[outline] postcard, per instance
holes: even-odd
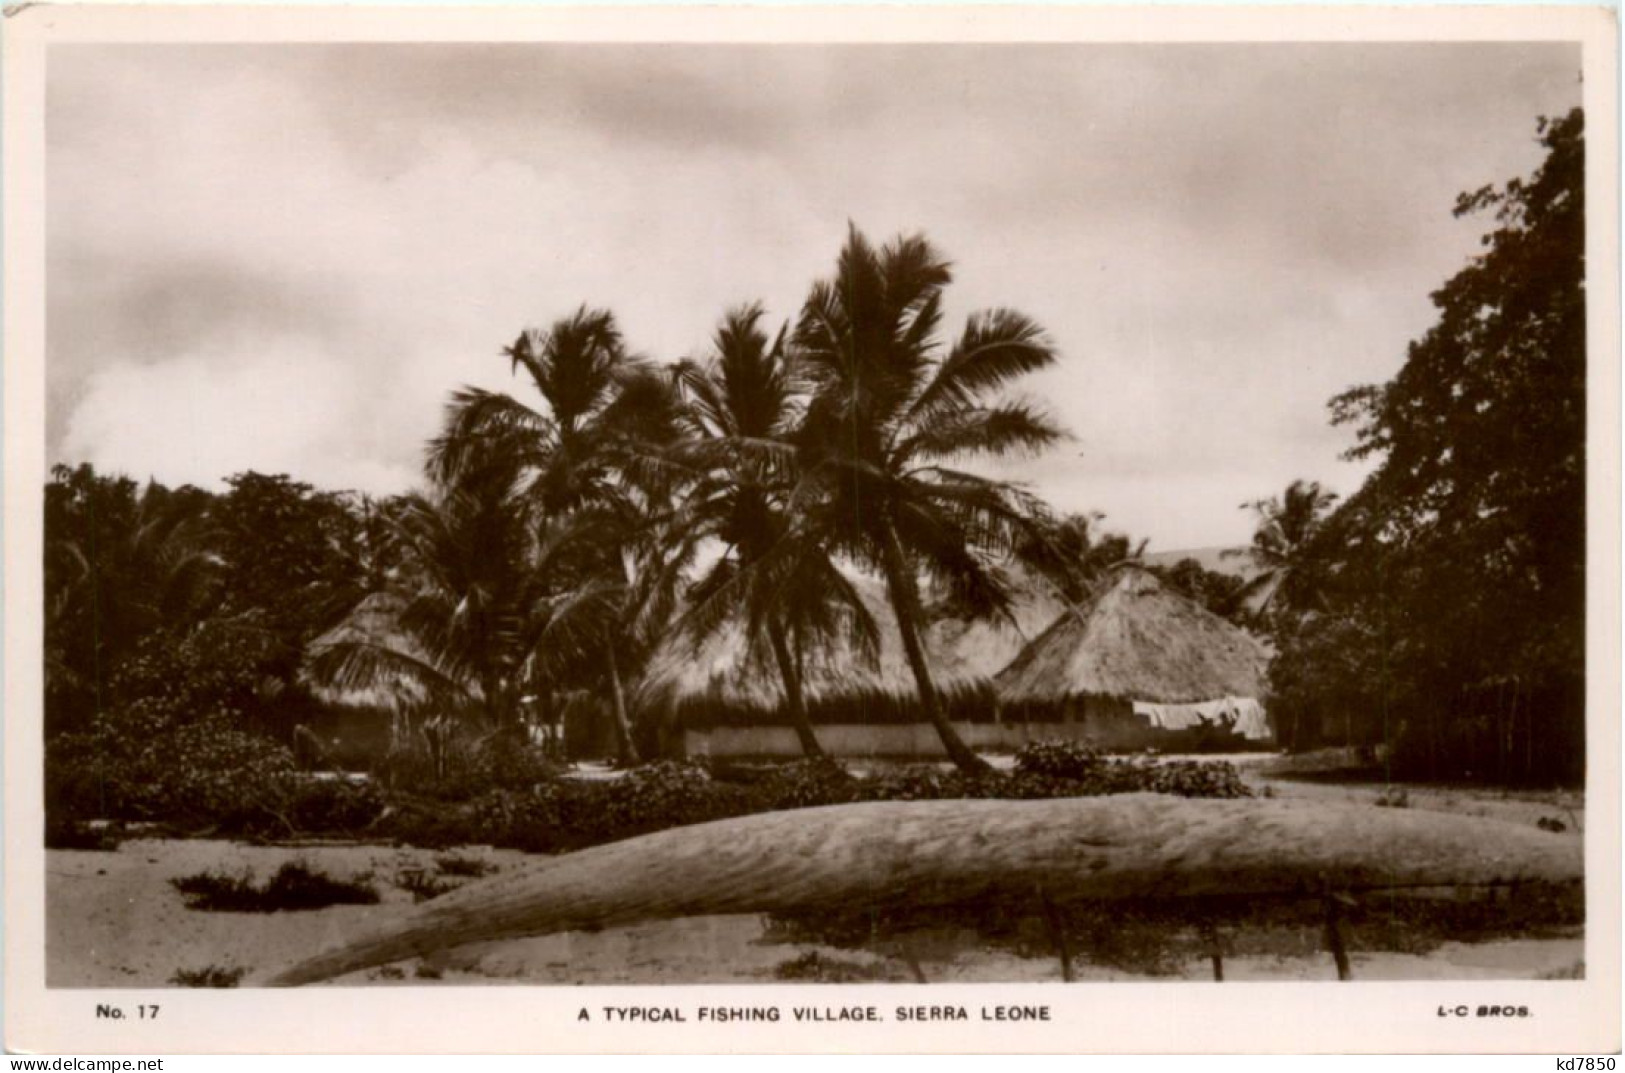
[[[99,8],[36,4],[5,12],[5,1046],[17,1052],[1615,1052],[1619,1050],[1620,467],[1617,25],[1604,7]]]

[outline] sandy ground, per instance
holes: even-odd
[[[252,976],[329,945],[412,906],[412,898],[391,879],[403,868],[432,868],[433,852],[375,847],[251,847],[216,841],[137,840],[113,852],[51,851],[48,855],[48,987],[166,987],[178,969],[245,968]],[[773,983],[778,967],[812,951],[844,964],[869,967],[880,978],[906,982],[916,979],[911,962],[927,982],[1058,982],[1060,963],[1052,957],[1025,958],[983,945],[970,933],[920,936],[884,954],[772,941],[760,916],[704,917],[469,946],[427,959],[341,978],[337,984],[544,984]],[[189,910],[169,879],[205,870],[253,871],[261,879],[292,859],[302,859],[336,877],[371,873],[383,899],[377,906],[340,906],[318,911],[249,914]],[[1583,958],[1583,939],[1573,938],[1447,944],[1426,956],[1353,952],[1355,980],[1488,979],[1529,978],[1570,969]],[[1330,956],[1298,958],[1234,957],[1224,962],[1227,981],[1336,979]],[[537,859],[508,851],[473,850],[505,870],[534,867]],[[1080,963],[1076,975],[1085,981],[1150,979],[1108,968]],[[1207,961],[1193,960],[1173,979],[1208,980],[1211,969]]]
[[[132,840],[113,852],[51,851],[47,854],[48,987],[166,987],[179,969],[242,968],[255,977],[408,911],[414,900],[396,881],[407,869],[433,870],[436,851],[378,846],[328,845],[257,847],[219,841]],[[775,941],[760,916],[704,917],[469,946],[427,959],[343,977],[338,984],[539,984],[772,983],[778,968],[811,952],[882,980],[942,982],[1032,982],[1060,980],[1056,957],[1025,958],[991,947],[970,932],[916,936],[878,951],[835,950],[810,944]],[[317,911],[251,914],[190,910],[169,880],[203,871],[252,872],[261,881],[295,858],[336,877],[370,876],[382,899],[376,906],[339,906]],[[1583,938],[1576,934],[1556,938],[1507,940],[1475,944],[1448,943],[1424,956],[1353,951],[1355,980],[1519,979],[1573,971],[1583,959]],[[1410,787],[1406,807],[1486,816],[1529,824],[1553,816],[1571,824],[1564,837],[1577,837],[1584,818],[1576,795],[1522,795]],[[1336,979],[1329,955],[1298,957],[1234,957],[1225,961],[1226,980]],[[1384,788],[1271,779],[1249,761],[1247,779],[1285,799],[1374,801]],[[503,872],[541,866],[546,860],[511,851],[471,848],[458,854],[479,856]],[[1113,969],[1080,963],[1076,975],[1085,980],[1149,979]],[[1192,959],[1174,978],[1210,980],[1209,962]]]

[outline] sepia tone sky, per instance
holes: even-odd
[[[1042,456],[998,464],[1064,509],[1104,511],[1108,525],[1168,549],[1246,541],[1252,520],[1239,506],[1303,476],[1352,492],[1364,469],[1338,460],[1352,435],[1327,424],[1325,400],[1350,385],[1389,378],[1432,317],[1427,295],[1471,256],[1486,221],[1451,218],[1456,193],[1527,172],[1540,161],[1534,122],[1579,103],[1579,52],[1572,45],[854,46],[397,45],[53,46],[48,58],[48,446],[50,459],[207,486],[240,469],[288,473],[319,485],[389,492],[411,487],[448,392],[464,382],[524,392],[498,353],[523,327],[543,325],[584,302],[614,309],[633,348],[662,361],[698,353],[728,306],[760,299],[776,322],[793,316],[810,282],[830,271],[850,219],[876,239],[923,229],[956,263],[947,324],[988,305],[1013,305],[1046,325],[1063,360],[1022,387],[1071,429],[1074,440]]]

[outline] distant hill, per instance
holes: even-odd
[[[1205,569],[1213,572],[1229,574],[1244,578],[1251,578],[1256,572],[1251,560],[1246,554],[1227,558],[1223,554],[1227,549],[1223,546],[1205,547],[1148,552],[1143,559],[1150,566],[1171,567],[1184,559],[1194,559]]]

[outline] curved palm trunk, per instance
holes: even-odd
[[[801,680],[790,650],[783,626],[776,620],[768,625],[769,638],[784,686],[787,707],[796,733],[804,753],[807,757],[817,759],[828,759],[817,739],[806,708]]]
[[[923,615],[915,578],[909,569],[896,535],[888,525],[883,525],[879,535],[886,581],[906,656],[916,681],[921,705],[940,738],[949,757],[961,771],[977,774],[991,771],[991,766],[964,743],[950,723],[940,697],[934,686],[919,629]]]
[[[874,802],[782,811],[676,828],[550,858],[544,868],[508,870],[412,908],[376,930],[283,968],[262,982],[270,986],[297,986],[476,942],[492,942],[687,916],[947,905],[1028,905],[1036,886],[1062,905],[1123,905],[1148,898],[1241,899],[1417,887],[1561,883],[1552,893],[1576,898],[1585,863],[1581,839],[1554,836],[1528,825],[1420,810],[1375,809],[1363,804],[1327,802],[1307,810],[1297,801],[1188,799],[1158,793],[1028,801],[962,800]]]
[[[640,762],[627,710],[622,682],[613,644],[606,648],[606,653],[612,688],[613,707],[617,730],[617,759],[622,766],[633,766]]]

